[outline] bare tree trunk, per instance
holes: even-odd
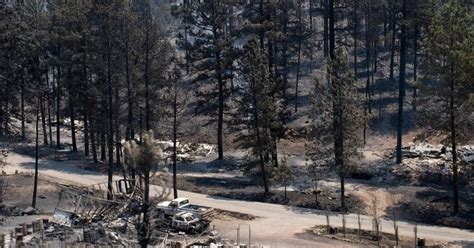
[[[114,108],[115,116],[116,118],[114,122],[115,130],[115,135],[116,139],[115,143],[116,149],[116,165],[118,168],[122,168],[121,161],[121,135],[119,121],[119,107],[120,103],[119,92],[118,87],[115,87],[115,101]]]
[[[451,138],[452,156],[453,166],[452,164],[453,174],[452,184],[453,192],[453,212],[456,216],[459,212],[459,196],[458,173],[457,153],[456,136],[456,120],[455,111],[456,111],[454,102],[455,100],[455,65],[456,61],[452,60],[450,64],[450,83],[449,106],[449,126],[451,134],[450,137]],[[451,46],[454,42],[452,36],[451,38]]]
[[[88,116],[88,123],[90,131],[91,147],[92,151],[92,155],[94,163],[98,163],[97,149],[96,144],[96,137],[97,133],[96,133],[92,118],[91,117],[89,113]]]
[[[394,79],[395,54],[396,40],[396,17],[394,13],[392,16],[392,37],[391,44],[390,63],[390,74],[389,79],[392,80]]]
[[[298,110],[298,90],[300,74],[301,55],[302,37],[302,24],[303,26],[302,19],[302,0],[298,0],[298,31],[299,35],[298,39],[297,66],[296,78],[295,91],[295,114]]]
[[[263,27],[263,24],[265,20],[264,15],[264,0],[260,0],[259,5],[259,16],[260,20],[259,23],[261,26],[259,30],[259,35],[260,47],[263,52],[264,50],[264,43],[265,31]]]
[[[36,114],[36,118],[35,137],[35,172],[33,189],[32,204],[32,208],[36,208],[36,202],[38,179],[38,174],[39,146],[39,119],[40,105],[41,101],[39,96],[37,100]]]
[[[357,14],[358,6],[358,0],[355,0],[354,4],[353,23],[353,35],[354,49],[353,53],[354,65],[354,77],[356,82],[358,78],[358,57],[357,59],[358,46],[357,42],[358,42],[357,38],[358,30],[358,18]]]
[[[41,113],[42,128],[43,134],[43,145],[48,145],[48,137],[46,125],[45,101],[46,97],[44,96],[45,97],[41,97],[40,109]],[[42,94],[45,95],[45,93]]]
[[[126,40],[125,63],[126,71],[127,92],[128,113],[127,120],[126,134],[125,136],[127,140],[130,140],[134,138],[133,123],[133,106],[132,91],[132,87],[130,77],[129,56],[128,50],[129,50],[128,46],[129,46],[128,40],[128,36]]]
[[[52,128],[51,111],[52,99],[51,94],[52,93],[48,92],[46,100],[47,102],[48,121],[49,135],[49,141],[50,147],[53,147],[53,141]],[[49,88],[49,79],[48,81],[48,90]]]
[[[76,130],[75,125],[75,114],[73,101],[74,101],[72,96],[70,96],[69,104],[70,122],[71,133],[72,145],[73,152],[77,152],[76,134],[75,133]]]
[[[89,110],[85,109],[84,118],[84,124],[83,122],[84,128],[84,153],[86,157],[90,155],[89,144],[89,136],[90,132],[89,128],[88,111]]]
[[[309,28],[311,35],[313,31],[313,7],[314,9],[313,4],[313,0],[308,0],[309,2],[308,17],[309,15]]]
[[[224,153],[223,150],[223,130],[224,108],[224,82],[222,78],[221,57],[220,50],[216,50],[214,55],[216,60],[216,69],[218,88],[218,128],[217,133],[218,155],[218,159],[223,160]],[[217,27],[214,26],[213,30],[214,40],[214,45],[217,49],[219,46],[219,40],[220,38],[218,32]]]
[[[140,232],[140,240],[139,242],[142,248],[144,248],[148,247],[149,239],[150,224],[149,222],[148,211],[150,203],[149,202],[149,197],[150,177],[150,173],[148,169],[145,173],[144,178],[144,192],[142,208],[142,216],[143,214],[142,226]]]
[[[398,98],[399,103],[397,125],[397,136],[396,159],[396,163],[402,163],[402,145],[403,123],[403,113],[404,109],[403,108],[405,93],[405,80],[406,60],[405,62],[406,56],[406,24],[402,21],[401,29],[401,33],[400,56],[400,61],[399,84],[399,100]],[[403,20],[407,20],[407,5],[406,0],[403,0]]]
[[[173,111],[173,194],[175,199],[178,198],[177,181],[177,107],[178,109],[177,102],[177,82],[174,82]]]
[[[413,77],[414,82],[417,82],[418,72],[418,46],[419,32],[418,19],[417,15],[417,11],[415,9],[415,25],[414,30],[415,28],[414,41],[414,69],[413,71],[414,75],[414,79]],[[416,105],[417,89],[415,85],[413,88],[413,102],[412,104],[413,110],[416,114]]]
[[[60,137],[60,113],[61,93],[61,87],[60,83],[61,77],[61,70],[59,66],[57,68],[56,87],[56,145],[57,149],[60,149],[61,148]]]
[[[375,38],[371,41],[373,42],[372,49],[373,53],[372,54],[372,62],[371,81],[372,84],[371,91],[373,98],[375,95],[375,81],[374,77],[376,72],[377,72],[377,37],[373,37]]]
[[[26,119],[25,114],[25,103],[24,105],[25,97],[25,87],[24,78],[22,75],[20,85],[20,92],[21,116],[21,136],[23,140],[26,138],[26,134],[25,119]]]
[[[100,132],[99,130],[100,134],[101,157],[101,161],[105,161],[106,159],[106,137],[105,130],[102,129]]]
[[[370,52],[371,50],[370,43],[371,45],[370,38],[371,34],[370,33],[370,24],[369,13],[366,17],[366,68],[366,74],[367,74],[365,94],[367,99],[367,106],[369,114],[373,113],[372,112],[371,103],[371,94],[370,90],[371,82],[370,82],[372,71],[371,73],[370,67],[371,62],[370,60],[371,56]]]
[[[108,187],[107,198],[108,200],[112,200],[113,196],[112,193],[113,187],[112,189],[113,173],[113,152],[114,148],[113,141],[114,134],[113,117],[113,111],[112,90],[112,86],[111,57],[111,49],[112,49],[110,40],[108,40],[107,47],[107,82],[108,108],[107,106],[108,114],[108,137],[107,141],[108,149],[108,184],[107,189]]]
[[[149,97],[149,55],[150,51],[149,44],[149,21],[147,16],[145,47],[145,76],[145,119],[146,131],[148,131],[151,129],[150,122],[150,118]]]
[[[328,25],[329,13],[328,15],[329,9],[329,4],[330,0],[322,0],[323,2],[323,10],[324,8],[323,17],[323,23],[324,27],[323,32],[323,39],[324,53],[324,57],[328,57],[329,53],[328,36],[329,36],[328,29]]]

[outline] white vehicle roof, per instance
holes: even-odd
[[[173,199],[175,200],[171,200],[173,201],[182,202],[180,201],[188,200],[188,198],[180,197],[178,198]]]

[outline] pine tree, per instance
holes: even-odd
[[[186,10],[181,13],[182,22],[187,26],[187,40],[184,40],[181,44],[188,52],[186,59],[192,70],[196,76],[195,82],[197,83],[197,95],[201,99],[197,104],[198,112],[210,115],[217,121],[217,133],[218,159],[222,161],[224,154],[223,144],[224,126],[224,112],[226,105],[226,99],[229,93],[226,82],[231,76],[233,47],[230,42],[232,34],[226,34],[228,15],[232,15],[227,1],[192,1],[185,3]]]
[[[445,133],[451,147],[452,157],[452,171],[453,211],[455,215],[459,213],[459,181],[458,177],[459,163],[457,151],[457,144],[465,138],[468,133],[472,131],[469,127],[472,123],[472,118],[469,114],[473,112],[474,104],[474,91],[472,81],[474,74],[474,19],[469,9],[458,0],[450,0],[435,12],[424,43],[427,55],[425,61],[426,65],[426,74],[425,83],[421,87],[421,95],[420,124]]]
[[[290,164],[288,164],[287,156],[288,155],[284,154],[278,167],[274,168],[273,169],[272,179],[277,182],[283,183],[284,187],[284,201],[286,204],[287,198],[287,187],[290,180],[294,179],[294,177],[292,169]]]
[[[244,47],[243,56],[240,62],[245,83],[240,90],[241,98],[239,102],[240,107],[238,113],[237,122],[245,119],[246,131],[241,133],[238,138],[241,148],[251,148],[251,157],[256,160],[250,164],[259,167],[259,175],[261,176],[265,194],[269,195],[269,181],[270,171],[268,167],[272,162],[268,158],[276,159],[274,147],[273,143],[272,130],[279,129],[281,125],[278,118],[278,106],[272,93],[274,83],[271,79],[268,66],[267,61],[256,39],[252,38]]]
[[[399,86],[398,107],[397,130],[396,160],[396,163],[402,163],[402,144],[403,126],[404,120],[403,116],[404,110],[404,103],[406,92],[406,84],[405,80],[406,74],[406,63],[407,35],[407,24],[408,16],[407,18],[408,10],[407,1],[403,0],[402,5],[402,21],[401,28],[400,49],[400,53]]]
[[[143,180],[143,193],[141,203],[141,215],[137,223],[135,223],[136,226],[139,243],[141,247],[147,247],[150,241],[153,229],[150,222],[150,189],[150,179],[153,175],[152,172],[158,172],[158,166],[165,164],[165,157],[163,153],[163,148],[158,146],[154,142],[154,136],[152,130],[144,133],[143,138],[143,142],[139,143],[139,144],[134,141],[125,142],[124,148],[127,160],[128,161],[124,165],[129,166],[134,168],[141,180]],[[166,198],[169,192],[163,191],[164,195],[160,195],[157,197],[161,200]]]
[[[365,122],[363,114],[363,109],[357,87],[346,61],[345,56],[340,48],[334,53],[334,59],[328,63],[328,71],[331,85],[316,81],[314,90],[311,95],[312,109],[312,131],[310,134],[310,139],[309,150],[307,155],[311,160],[314,167],[323,167],[335,169],[340,178],[341,186],[341,209],[345,211],[345,199],[344,180],[347,175],[353,168],[360,157],[358,149],[362,144],[361,130]],[[342,139],[343,148],[336,146],[335,143],[336,139]],[[342,152],[336,153],[336,149],[342,149]]]

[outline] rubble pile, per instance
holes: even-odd
[[[0,214],[4,216],[17,216],[21,215],[22,210],[20,209],[16,206],[11,204],[5,203],[0,203]]]
[[[415,158],[426,159],[430,158],[435,159],[442,159],[446,161],[452,161],[452,152],[451,148],[443,145],[439,145],[435,146],[427,143],[420,143],[418,144],[413,144],[407,147],[402,148],[402,155],[407,158]],[[457,148],[457,154],[460,160],[469,163],[474,163],[474,146],[465,145],[467,146],[462,146]]]
[[[61,192],[52,221],[66,231],[64,235],[69,238],[58,238],[69,244],[88,244],[124,247],[139,247],[139,235],[137,230],[143,225],[142,220],[143,218],[140,205],[142,192],[141,184],[132,180],[123,179],[112,182],[112,189],[108,188],[107,183],[94,184],[85,188],[65,189]],[[151,229],[150,244],[159,247],[164,247],[171,242],[185,242],[182,244],[189,244],[188,240],[195,240],[199,242],[210,242],[206,235],[209,231],[209,221],[203,217],[206,212],[199,208],[191,208],[196,205],[189,204],[189,200],[182,198],[177,198],[182,205],[177,208],[163,206],[161,210],[179,211],[170,216],[160,214],[159,206],[152,208],[149,214]],[[55,234],[51,237],[43,236],[43,240],[54,242],[60,234]],[[185,216],[179,220],[176,216]],[[58,229],[53,226],[51,232]],[[195,215],[201,217],[196,219]]]
[[[195,160],[199,157],[207,157],[215,152],[215,146],[211,144],[201,143],[191,143],[177,142],[177,160],[185,162],[191,162]],[[172,151],[173,145],[173,141],[155,141],[159,144],[165,148],[165,155],[171,157],[173,150]]]
[[[66,247],[74,243],[74,247],[89,247],[89,245],[111,247],[122,247],[128,245],[128,241],[119,234],[108,228],[102,223],[92,223],[87,225],[70,227],[62,225],[57,223],[51,222],[47,219],[43,219],[37,226],[42,226],[39,228],[34,228],[26,232],[22,232],[20,227],[14,234],[14,242],[18,245],[22,244],[28,247]],[[29,224],[25,224],[27,227]]]
[[[452,155],[451,148],[441,145],[436,146],[426,143],[421,143],[409,146],[402,149],[402,153],[404,158],[402,164],[392,166],[389,171],[396,176],[415,182],[424,183],[449,184],[452,176]],[[468,176],[474,172],[474,146],[462,146],[458,148],[457,153],[461,166],[459,166],[460,180],[469,184]]]

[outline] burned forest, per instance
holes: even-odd
[[[474,247],[474,4],[468,0],[234,0],[0,0],[0,247],[316,247]]]

